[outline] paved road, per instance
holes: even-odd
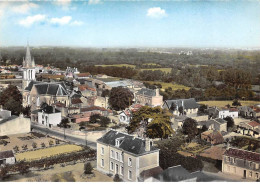
[[[63,133],[49,129],[50,128],[46,128],[31,124],[33,125],[31,125],[32,131],[40,132],[44,134],[46,134],[57,137],[58,138],[64,139],[64,133]],[[86,140],[82,138],[77,137],[67,134],[66,135],[66,130],[65,133],[65,140],[68,141],[78,144],[86,145]],[[92,147],[90,148],[96,149],[96,143],[91,141],[88,141],[87,139],[87,146]]]

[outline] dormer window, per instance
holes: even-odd
[[[121,138],[117,138],[115,141],[115,146],[118,147],[119,147],[119,146],[122,142],[124,138],[125,137],[119,137]]]

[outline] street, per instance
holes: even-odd
[[[49,134],[47,135],[58,137],[56,138],[64,139],[64,133],[63,133],[49,129],[49,128],[38,126],[34,124],[32,124],[31,127],[32,131],[40,132],[44,134]],[[87,141],[87,146],[91,147],[92,149],[96,149],[96,143],[92,141],[86,140],[84,139],[86,138],[82,138],[70,135],[65,132],[65,140],[68,141],[72,142],[77,144],[86,145],[86,141]]]

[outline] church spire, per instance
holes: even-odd
[[[28,40],[27,42],[26,54],[25,59],[25,66],[23,67],[32,67],[32,63],[30,51],[29,44]]]

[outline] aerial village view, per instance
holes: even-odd
[[[175,1],[123,1],[89,0],[75,1],[71,0],[35,1],[24,0],[20,1],[0,1],[0,182],[260,182],[260,9],[260,2],[256,0],[218,1],[183,0]]]

